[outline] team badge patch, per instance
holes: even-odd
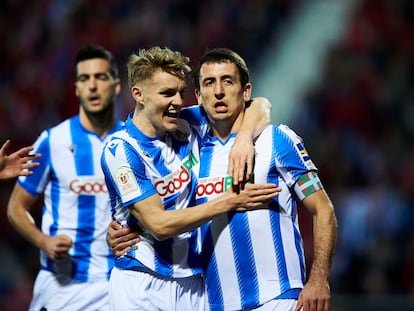
[[[307,151],[302,143],[298,143],[296,146],[299,151],[299,153],[304,161],[306,162],[310,160],[309,156]]]
[[[117,170],[115,178],[117,186],[122,196],[124,196],[128,194],[137,190],[138,186],[131,169],[127,167],[122,167]]]

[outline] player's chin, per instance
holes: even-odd
[[[176,119],[175,121],[173,120],[169,120],[169,121],[164,123],[164,126],[166,130],[167,131],[171,132],[172,131],[176,131],[178,127]]]

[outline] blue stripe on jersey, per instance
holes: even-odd
[[[298,176],[303,174],[303,163],[302,159],[298,153],[291,152],[291,150],[296,148],[292,139],[279,127],[273,126],[273,133],[274,147],[277,151],[273,151],[273,156],[279,161],[282,167],[287,167],[293,176]],[[294,168],[302,168],[296,171]]]
[[[219,277],[217,262],[214,250],[214,242],[210,229],[210,222],[203,225],[201,229],[201,239],[203,247],[202,250],[203,267],[208,270],[205,271],[206,278],[206,282],[208,282],[209,291],[207,291],[209,301],[215,301],[215,306],[210,306],[210,310],[219,311],[223,309],[221,307],[224,303],[221,285]],[[200,154],[200,159],[203,158],[203,164],[200,166],[199,177],[205,177],[209,176],[212,162],[213,150],[214,152],[213,144],[206,140],[204,143],[203,154]],[[207,198],[202,198],[197,200],[197,204],[201,204],[207,202]]]
[[[294,229],[295,245],[299,258],[301,258],[300,263],[301,275],[301,279],[304,284],[306,280],[306,271],[305,260],[302,245],[302,239],[299,231],[298,231],[295,226]]]
[[[53,172],[54,172],[53,165],[51,158],[50,135],[47,139],[41,144],[46,147],[39,150],[47,151],[47,159],[49,162],[50,170],[51,174],[50,178],[51,182],[51,210],[53,221],[49,227],[49,236],[56,236],[57,234],[59,217],[60,195],[60,185],[58,180],[56,176]],[[46,265],[49,271],[54,271],[54,261],[47,257]],[[46,210],[46,208],[44,205],[43,209]],[[50,134],[50,130],[48,130],[49,134]],[[44,155],[42,152],[42,157]],[[35,183],[38,184],[40,183]]]
[[[228,214],[229,220],[229,227],[234,254],[237,274],[239,285],[241,298],[241,302],[243,309],[251,306],[252,304],[257,305],[259,304],[259,290],[256,269],[247,269],[244,267],[255,267],[255,263],[252,244],[248,222],[247,213],[242,213],[233,212]],[[243,237],[243,243],[240,242],[240,237]]]
[[[96,200],[95,196],[85,195],[79,195],[78,200],[78,227],[83,229],[81,230],[77,230],[75,241],[73,248],[74,250],[73,257],[89,258],[87,261],[79,261],[77,271],[87,271],[90,264],[91,244],[93,238]],[[70,121],[71,136],[74,147],[75,145],[74,157],[76,172],[78,176],[83,176],[94,175],[93,158],[93,152],[92,147],[87,135],[84,135],[84,129],[82,128],[78,118],[72,118]],[[87,276],[75,275],[74,277],[83,281],[87,281]]]
[[[273,126],[273,139],[274,141],[273,146],[272,157],[277,159],[282,162],[283,167],[287,165],[281,161],[281,157],[276,157],[276,154],[283,154],[281,146],[285,145],[286,146],[285,150],[292,147],[286,147],[289,146],[294,146],[293,141],[278,127]],[[304,257],[302,245],[302,239],[300,233],[294,225],[294,223],[292,223],[294,233],[295,247],[298,253],[298,256],[303,260],[300,260],[301,276],[302,282],[305,282],[306,278],[306,270]],[[298,176],[303,174],[303,170],[302,166],[296,163],[302,163],[301,156],[295,153],[296,156],[289,157],[289,161],[297,164],[293,165],[287,167],[300,167],[297,171]],[[286,289],[283,285],[284,284],[290,288],[290,285],[287,283],[289,279],[286,272],[282,274],[286,276],[286,282],[281,282],[282,287],[281,290],[282,294]],[[292,218],[294,214],[297,213],[297,208],[295,200],[292,200],[291,213]],[[274,138],[276,137],[282,138],[278,141]],[[272,167],[272,170],[276,171],[278,170],[274,170]],[[292,151],[290,154],[293,155]],[[302,149],[304,150],[304,146]],[[294,172],[294,170],[291,171]]]
[[[284,255],[282,236],[280,230],[280,213],[270,212],[271,226],[271,230],[276,251],[276,257],[277,261],[278,273],[280,278],[279,283],[280,281],[281,290],[282,294],[286,290],[290,289],[289,282],[288,273],[287,275],[286,259]]]
[[[223,310],[222,306],[224,306],[223,293],[219,276],[218,270],[217,261],[214,250],[214,244],[211,232],[212,231],[208,230],[209,226],[208,224],[204,224],[204,229],[206,229],[204,233],[202,254],[203,254],[202,258],[205,269],[206,269],[205,274],[207,286],[209,289],[207,292],[209,302],[210,300],[215,302],[214,306],[210,305],[210,309],[213,311],[218,311]]]
[[[278,204],[276,205],[275,201],[272,201],[269,205],[273,211],[275,207],[278,212],[270,212],[269,214],[270,218],[271,230],[276,251],[276,255],[279,278],[280,286],[280,290],[282,293],[287,290],[290,289],[288,273],[287,272],[286,261],[283,244],[280,222],[280,210]],[[272,152],[271,162],[269,166],[269,172],[277,172],[273,159],[277,158],[277,154],[281,152],[281,148],[280,144],[284,145],[287,141],[279,142],[274,137],[278,137],[275,132],[273,135]],[[276,131],[277,127],[273,127],[273,131]],[[274,180],[268,180],[268,182],[274,182]],[[287,149],[282,147],[285,151]],[[286,138],[285,136],[282,137]]]

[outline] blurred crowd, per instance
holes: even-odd
[[[322,179],[334,201],[339,221],[338,242],[334,265],[332,285],[334,292],[383,294],[388,293],[411,294],[414,299],[414,42],[414,0],[364,0],[359,2],[347,28],[345,38],[330,50],[323,69],[323,78],[318,87],[312,89],[302,101],[302,110],[292,125],[304,136],[308,150],[319,166]]]
[[[335,205],[339,222],[338,244],[332,274],[332,293],[414,293],[414,89],[414,0],[360,0],[347,28],[345,39],[331,49],[325,62],[322,81],[301,100],[300,113],[289,123],[305,140],[307,148],[320,170],[322,180]],[[0,3],[0,37],[2,44],[0,51],[0,139],[12,138],[13,149],[33,142],[40,131],[76,113],[78,109],[74,89],[74,56],[79,47],[92,42],[99,43],[112,51],[120,64],[124,90],[118,100],[118,115],[122,120],[133,107],[126,85],[125,64],[130,53],[153,45],[167,46],[180,51],[195,61],[207,47],[225,46],[234,49],[244,56],[252,70],[264,52],[268,41],[277,37],[302,0],[214,0],[210,1],[168,0],[137,1],[131,0],[41,0],[37,1],[5,0]],[[6,205],[14,181],[1,181],[0,194],[0,311],[25,309],[30,299],[33,279],[38,267],[38,251],[22,240],[7,222]],[[194,103],[190,93],[187,104]]]

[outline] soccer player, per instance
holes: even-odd
[[[0,179],[8,179],[15,178],[19,176],[27,176],[32,174],[32,171],[28,169],[37,167],[40,164],[37,162],[33,162],[32,160],[40,157],[40,153],[34,154],[29,154],[34,148],[31,146],[27,146],[20,149],[8,155],[7,150],[10,144],[10,140],[6,140],[0,149]]]
[[[40,270],[36,278],[30,310],[101,310],[108,310],[108,281],[114,258],[105,240],[106,230],[111,218],[109,198],[100,162],[101,153],[104,145],[115,131],[121,128],[123,123],[114,119],[115,96],[121,91],[117,65],[111,53],[100,46],[91,45],[80,49],[76,56],[76,73],[75,92],[80,101],[79,114],[68,119],[56,126],[43,131],[34,144],[35,151],[41,153],[40,164],[32,175],[19,178],[12,192],[8,206],[8,216],[10,221],[21,235],[40,250]],[[32,207],[42,193],[44,197],[41,230],[35,224],[29,213]]]
[[[178,118],[182,107],[187,74],[189,73],[188,58],[167,48],[154,47],[130,56],[128,64],[128,81],[131,93],[136,103],[134,113],[129,116],[123,130],[116,133],[104,149],[102,156],[102,164],[109,193],[114,217],[123,227],[137,225],[141,228],[140,242],[125,255],[116,259],[110,282],[110,300],[112,310],[204,310],[204,290],[201,267],[198,230],[193,230],[215,216],[242,206],[246,208],[254,208],[278,195],[278,190],[273,184],[254,185],[248,186],[238,194],[230,191],[205,204],[194,206],[194,199],[199,163],[199,143],[208,129],[207,119],[198,117],[199,109],[193,116],[193,123],[198,127],[192,129],[187,122]]]
[[[276,184],[283,191],[262,209],[242,213],[231,211],[214,218],[202,228],[202,254],[205,280],[209,306],[210,310],[303,310],[330,310],[330,292],[328,280],[336,238],[337,225],[333,206],[318,177],[317,169],[307,153],[301,138],[285,125],[268,125],[255,141],[254,182],[259,183],[267,182]],[[249,72],[245,61],[233,51],[224,48],[207,51],[201,59],[200,64],[194,72],[194,80],[198,102],[204,109],[212,126],[211,136],[204,140],[201,150],[199,182],[196,192],[198,205],[213,200],[226,189],[216,186],[219,181],[228,179],[227,166],[227,157],[243,117],[246,102],[250,97],[252,86],[249,80]],[[314,259],[309,278],[306,283],[304,254],[298,219],[296,199],[300,200],[313,216],[314,224]]]

